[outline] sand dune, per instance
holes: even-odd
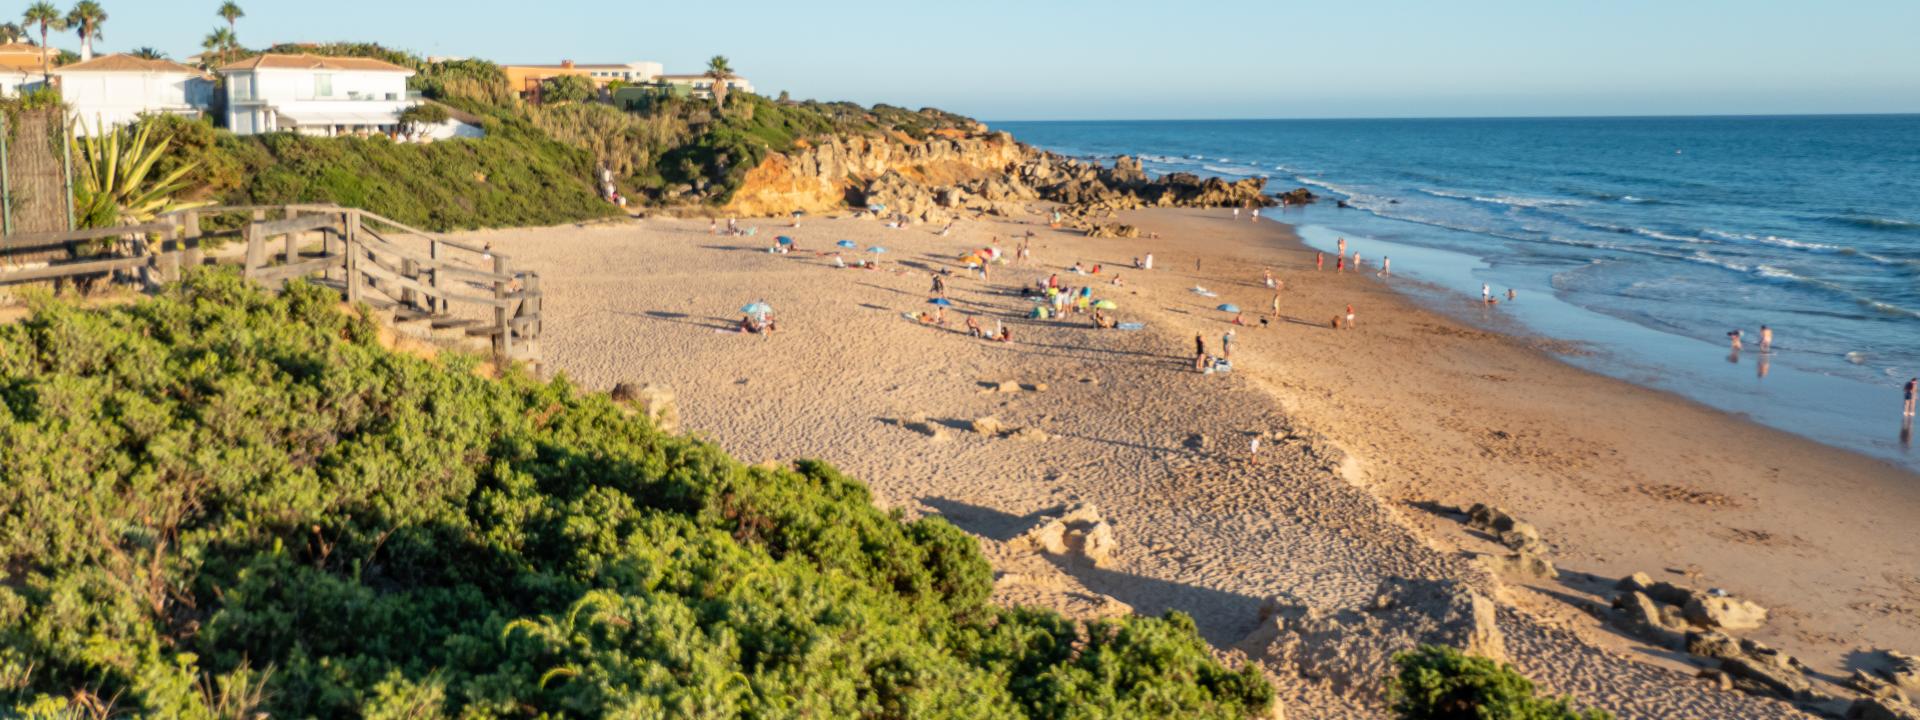
[[[1160,233],[1161,239],[1091,240],[1020,223],[969,222],[945,239],[926,229],[889,230],[870,220],[814,218],[796,231],[765,221],[757,238],[712,237],[704,222],[655,220],[611,226],[475,233],[544,276],[548,366],[595,390],[626,380],[668,385],[678,393],[685,426],[749,461],[822,457],[870,483],[881,501],[913,513],[939,513],[981,537],[1000,571],[1002,600],[1050,604],[1075,613],[1187,611],[1217,648],[1235,647],[1275,597],[1332,609],[1366,604],[1385,578],[1447,579],[1496,599],[1509,657],[1544,685],[1630,717],[1803,717],[1787,704],[1709,688],[1677,661],[1613,633],[1582,609],[1616,576],[1674,568],[1774,607],[1776,621],[1754,635],[1835,674],[1864,646],[1920,647],[1920,588],[1910,530],[1920,486],[1893,468],[1563,365],[1529,345],[1413,308],[1369,276],[1319,273],[1280,223],[1233,222],[1220,212],[1150,210],[1123,219]],[[1534,586],[1491,576],[1470,557],[1497,547],[1433,507],[1497,502],[1539,524],[1567,578]],[[1145,331],[1093,330],[1085,320],[1028,321],[1017,287],[1078,262],[1106,266],[1101,276],[1065,278],[1119,304],[1118,319],[1146,323]],[[949,328],[927,327],[902,316],[928,309],[930,270],[951,266],[960,252],[1035,230],[1033,265],[995,268],[990,282],[952,277]],[[1117,543],[1104,564],[1036,552],[1019,538],[1045,514],[1076,503],[1097,507]],[[1233,373],[1203,376],[1190,370],[1196,332],[1217,350],[1229,318],[1212,305],[1232,301],[1252,312],[1268,307],[1260,269],[1271,266],[1288,284],[1273,328],[1239,328]],[[1292,718],[1380,716],[1379,702],[1342,691],[1338,683],[1273,666]],[[813,253],[843,238],[888,248],[881,270],[838,269]],[[783,331],[768,337],[729,332],[740,306],[756,299],[773,304]],[[959,325],[968,314],[1012,328],[1014,344],[969,339]],[[975,418],[1044,430],[1047,440],[986,437],[970,429]],[[764,251],[778,233],[795,235],[803,252],[778,256]],[[1326,322],[1352,302],[1359,328],[1334,332]],[[1155,272],[1123,267],[1145,252],[1156,253]],[[1268,438],[1260,464],[1248,462],[1249,439]],[[1187,292],[1200,283],[1219,298]]]

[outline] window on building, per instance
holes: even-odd
[[[332,79],[332,74],[316,74],[314,96],[318,98],[329,98],[333,96]]]

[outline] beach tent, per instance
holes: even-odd
[[[1237,313],[1241,312],[1240,308],[1236,305],[1232,304],[1222,304],[1217,306],[1217,310],[1224,312]]]
[[[839,247],[850,249],[858,247],[854,241],[842,239],[835,244]]]
[[[933,298],[928,301],[930,304],[945,307],[949,307],[953,305],[947,298]]]

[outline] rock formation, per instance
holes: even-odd
[[[1496,622],[1496,608],[1493,601],[1456,581],[1389,578],[1380,585],[1372,602],[1357,608],[1325,609],[1291,598],[1274,598],[1263,608],[1259,625],[1237,646],[1251,657],[1327,680],[1338,689],[1376,697],[1391,672],[1391,656],[1423,644],[1449,645],[1474,655],[1506,661],[1505,639]]]
[[[1265,179],[1252,178],[1231,182],[1181,172],[1151,179],[1137,159],[1120,157],[1111,166],[1060,156],[1016,142],[1009,133],[981,131],[971,135],[937,134],[918,142],[895,136],[836,137],[802,147],[789,154],[772,154],[749,172],[726,206],[727,212],[753,216],[885,207],[879,214],[920,223],[944,223],[965,215],[1012,215],[1036,199],[1064,204],[1063,226],[1125,238],[1126,226],[1107,226],[1090,220],[1095,215],[1146,207],[1265,207],[1281,203],[1264,192]],[[1288,203],[1311,202],[1315,197],[1303,187],[1283,195]]]

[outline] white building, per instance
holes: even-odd
[[[660,75],[658,81],[671,85],[689,87],[692,96],[700,98],[712,98],[713,79],[703,74],[682,75]],[[751,93],[755,92],[752,85],[746,78],[735,76],[728,80],[728,92]]]
[[[51,61],[57,56],[57,51],[46,49],[26,43],[15,42],[0,44],[0,96],[17,97],[21,92],[42,86],[44,80],[43,69],[53,66]]]
[[[379,133],[395,135],[403,131],[398,115],[417,102],[408,95],[407,78],[414,74],[411,69],[368,58],[269,54],[230,64],[219,69],[227,82],[227,125],[235,134],[246,135],[289,130],[309,135],[330,136]]]
[[[189,115],[197,114],[208,108],[212,99],[213,81],[198,70],[166,60],[150,60],[124,54],[115,54],[53,69],[65,103],[72,109],[75,134],[88,135],[133,122],[144,115],[165,113]]]

